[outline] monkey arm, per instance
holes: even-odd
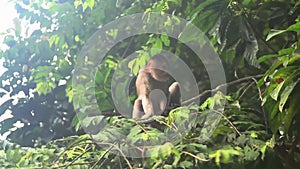
[[[180,84],[177,82],[175,82],[171,84],[169,88],[169,101],[168,105],[170,109],[178,107],[181,105],[181,97]]]

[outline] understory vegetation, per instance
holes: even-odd
[[[6,47],[0,51],[0,58],[6,71],[1,75],[0,92],[2,103],[0,107],[0,136],[7,138],[1,141],[0,156],[0,168],[150,168],[261,169],[297,169],[300,164],[300,109],[297,105],[300,101],[300,35],[300,2],[295,0],[286,1],[254,0],[113,0],[23,0],[14,2],[19,18],[14,20],[15,27],[2,33]],[[153,125],[131,119],[131,110],[120,108],[132,105],[136,95],[133,83],[138,71],[150,57],[163,51],[168,51],[185,62],[195,80],[180,82],[183,90],[182,106],[172,110],[168,117],[155,116],[151,118],[158,125]],[[130,22],[112,23],[118,19],[139,13],[144,17],[140,20],[132,20],[132,23],[143,23],[163,32],[143,32],[146,27],[130,26]],[[200,58],[191,48],[193,44],[198,48],[207,48]],[[195,83],[200,93],[191,92],[191,81]],[[171,35],[176,29],[183,25],[178,38]],[[152,19],[153,13],[164,16],[159,19]],[[217,62],[223,66],[223,72],[217,72],[221,69],[213,63]],[[222,78],[222,74],[226,79],[223,83],[214,83]],[[181,68],[176,76],[185,77]],[[201,30],[203,35],[193,31],[194,27]],[[218,55],[219,62],[213,59],[212,55]],[[100,32],[110,24],[108,31]],[[123,39],[114,44],[117,38]],[[137,57],[131,57],[134,52]],[[123,91],[127,88],[129,93]],[[174,64],[173,69],[178,69]]]

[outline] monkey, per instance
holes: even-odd
[[[155,115],[159,115],[168,116],[168,111],[176,107],[180,106],[181,102],[180,103],[181,96],[179,82],[173,82],[170,86],[169,82],[170,78],[170,74],[166,72],[169,66],[167,60],[163,57],[159,55],[155,55],[149,60],[144,68],[140,69],[136,80],[136,84],[137,98],[134,103],[132,117],[135,118],[147,119],[148,118]]]
[[[181,97],[180,86],[179,82],[174,82],[169,86],[168,91],[169,89],[168,105],[167,110],[165,111],[163,115],[167,117],[170,110],[178,107],[181,106]]]

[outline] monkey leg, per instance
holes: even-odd
[[[136,99],[134,103],[133,109],[132,118],[138,118],[142,117],[142,116],[144,113],[142,105],[142,100],[140,99]]]
[[[180,106],[181,104],[181,99],[180,84],[177,82],[175,82],[171,84],[169,88],[169,101],[168,105],[170,108],[174,108]]]
[[[180,106],[181,104],[181,99],[180,84],[177,82],[175,82],[170,85],[168,91],[169,89],[168,101],[167,105],[165,109],[165,110],[162,115],[164,116],[168,116],[170,111],[171,110],[175,108]]]
[[[142,97],[142,106],[144,111],[144,115],[140,118],[144,119],[148,118],[154,115],[155,114],[152,102],[150,100],[148,97],[144,97],[143,99]]]
[[[164,90],[159,89],[155,89],[151,91],[149,95],[149,98],[153,106],[153,108],[155,115],[161,115],[165,110],[167,106],[168,100],[166,95],[168,94],[163,91]]]

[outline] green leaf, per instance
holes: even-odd
[[[84,2],[88,4],[88,8],[89,7],[92,9],[93,8],[95,4],[95,0],[87,0]]]
[[[281,50],[277,53],[281,56],[290,56],[292,53],[293,55],[293,53],[295,49],[293,48],[286,48]]]
[[[268,60],[278,57],[278,55],[276,54],[267,54],[269,55],[265,55],[258,58],[258,63],[261,63]]]
[[[233,64],[234,59],[236,54],[236,50],[235,49],[231,49],[229,50],[223,50],[221,55],[224,59],[225,62],[229,64]]]
[[[44,93],[44,95],[50,92],[51,91],[51,87],[55,86],[56,85],[52,83],[54,82],[48,82],[42,81],[36,84],[36,89],[39,95],[43,95]]]
[[[161,36],[161,40],[164,44],[165,46],[169,46],[170,45],[170,41],[167,35],[163,34]]]
[[[294,25],[289,26],[287,30],[292,31],[294,31],[298,33],[299,35],[300,33],[300,22],[298,19],[297,23],[293,24]]]
[[[244,149],[245,158],[244,156],[245,160],[253,161],[256,160],[259,155],[260,155],[258,150],[251,148],[248,146],[247,145]]]
[[[82,125],[83,127],[96,126],[100,124],[101,124],[101,123],[105,117],[106,116],[95,116],[91,117],[85,117],[83,121],[82,119]]]
[[[297,81],[289,84],[283,91],[280,97],[279,109],[281,113],[282,112],[284,105],[285,105],[288,98],[291,93],[296,85],[299,81],[299,78]]]
[[[287,32],[287,30],[281,30],[271,29],[267,36],[266,41],[268,41],[272,38],[276,36],[285,32]]]
[[[198,31],[193,30],[196,28],[190,23],[188,23],[181,34],[179,36],[179,40],[183,42],[187,42],[192,41],[198,39],[198,35],[199,36],[197,32]]]
[[[151,48],[150,51],[151,51],[151,55],[153,56],[161,52],[163,46],[162,43],[161,39],[157,38],[155,42]]]
[[[170,155],[171,155],[172,151],[173,147],[174,148],[173,144],[172,144],[168,142],[163,145],[159,146],[159,153],[161,154],[159,154],[161,158],[165,158]]]
[[[139,137],[137,137],[140,132],[141,134],[142,128],[139,126],[133,126],[135,127],[131,128],[130,133],[128,136],[128,138],[132,139],[137,138]]]
[[[199,28],[205,33],[210,31],[216,24],[219,20],[221,10],[218,10],[220,11],[210,9],[210,10],[205,11],[191,20],[193,24],[197,26]],[[197,39],[202,35],[196,35],[194,31],[188,31],[185,33],[190,34],[190,38],[192,36],[194,36],[195,39]],[[213,4],[215,8],[219,8],[219,5],[223,3],[219,1],[218,3],[214,4]],[[208,18],[210,19],[207,19]]]
[[[185,161],[187,160],[180,162],[179,166],[182,168],[187,169],[191,168],[195,165],[190,161]]]
[[[149,60],[149,56],[148,53],[147,53],[144,51],[137,51],[138,54],[139,52],[140,57],[132,59],[128,64],[128,67],[135,76],[136,76],[141,68],[146,65],[147,61],[148,58]]]
[[[279,84],[277,86],[270,94],[271,98],[272,98],[276,101],[277,101],[279,93],[284,83],[284,81]]]
[[[264,145],[264,146],[260,148],[260,152],[262,153],[261,159],[264,160],[266,152],[267,146],[267,144]]]
[[[95,0],[86,0],[83,4],[83,11],[84,11],[89,7],[91,10],[94,6],[95,2]]]
[[[208,1],[202,1],[204,2],[199,4],[201,5],[199,5],[190,12],[190,16],[194,18],[195,16],[196,18],[198,14],[204,11],[204,9],[210,6],[216,2],[218,1],[216,0],[212,0]]]
[[[79,42],[80,40],[79,35],[76,35],[74,38],[75,42]]]
[[[245,59],[249,64],[258,68],[260,68],[260,66],[256,56],[259,48],[258,47],[258,43],[254,32],[250,26],[247,25],[249,25],[248,22],[242,19],[240,19],[240,26],[242,38],[246,41],[246,44],[245,49],[243,53],[243,56]]]
[[[242,153],[236,150],[231,147],[226,147],[228,148],[220,149],[214,152],[209,155],[210,158],[214,158],[215,160],[215,162],[219,167],[221,163],[225,163],[225,164],[229,163],[233,161],[233,156],[238,156],[242,154]]]
[[[284,123],[285,133],[289,133],[290,127],[292,124],[294,129],[295,128],[296,128],[295,132],[297,132],[300,130],[297,130],[299,126],[298,126],[297,122],[296,124],[294,123],[293,125],[293,121],[297,121],[299,122],[295,116],[297,112],[298,114],[299,104],[300,96],[299,92],[295,92],[288,98],[290,98],[289,105],[288,110],[287,108],[286,114],[284,118]],[[294,90],[298,91],[300,91],[296,89],[299,89],[299,85],[296,86],[298,87]]]
[[[117,36],[119,31],[118,29],[111,29],[107,32],[107,36],[108,35],[114,38],[115,40]]]
[[[270,114],[269,112],[270,116],[269,118],[270,120],[270,127],[273,133],[276,133],[277,132],[279,128],[282,123],[283,120],[282,113],[279,113],[278,106],[279,106],[279,102],[277,102],[274,106],[274,103],[269,105],[270,107],[271,109],[272,107]]]
[[[56,35],[53,35],[50,37],[49,44],[51,48],[53,44],[57,45],[60,38],[59,36],[55,34]]]

